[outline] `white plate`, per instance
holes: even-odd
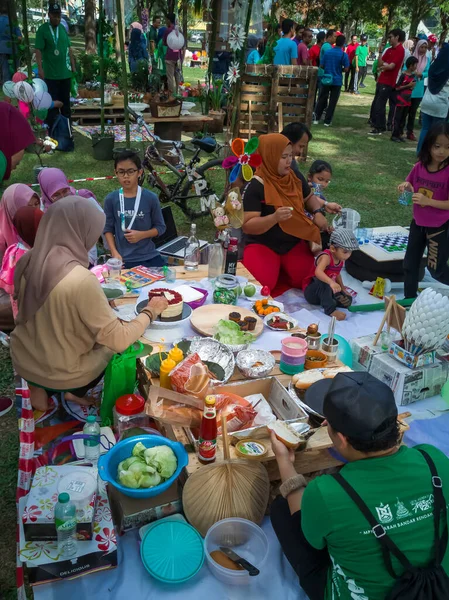
[[[195,107],[196,106],[195,102],[182,101],[182,110],[189,111]]]
[[[296,327],[298,323],[297,320],[284,313],[280,312],[282,313],[273,313],[265,316],[263,320],[265,325],[270,329],[274,331],[279,332],[286,334],[287,334],[291,331]],[[275,316],[276,316],[280,317],[285,320],[291,322],[294,326],[290,329],[284,330],[275,328],[270,326],[268,322],[269,321]]]

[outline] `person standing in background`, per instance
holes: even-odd
[[[298,45],[302,43],[303,39],[304,26],[298,24],[295,29],[296,35],[293,39],[297,44]]]
[[[345,37],[341,35],[336,38],[336,46],[324,54],[322,65],[324,73],[322,80],[322,86],[316,107],[314,125],[318,124],[327,104],[324,124],[327,128],[331,125],[334,112],[340,95],[343,79],[342,74],[343,70],[347,72],[349,65],[349,60],[347,55],[343,49],[345,41]]]
[[[160,27],[161,23],[161,18],[158,16],[154,16],[152,23],[148,32],[148,44],[149,54],[150,54],[153,67],[156,65],[155,52],[158,42],[158,31]]]
[[[430,58],[428,56],[428,42],[425,40],[419,40],[416,45],[413,55],[418,61],[416,72],[417,80],[416,84],[412,91],[411,98],[411,105],[409,109],[407,124],[407,139],[414,141],[417,139],[414,133],[414,128],[417,111],[425,92],[425,82],[427,79],[431,62]]]
[[[48,8],[49,22],[41,25],[37,31],[35,43],[36,60],[38,67],[38,73],[40,78],[45,80],[52,99],[62,102],[61,114],[69,119],[71,115],[70,102],[70,96],[72,77],[72,73],[76,72],[76,65],[69,38],[65,29],[61,24],[61,9],[58,3],[52,2]],[[59,108],[50,108],[46,121],[49,127],[50,134],[58,112]]]
[[[170,14],[167,19],[167,28],[164,33],[163,42],[164,46],[167,46],[167,50],[165,58],[167,81],[167,85],[169,92],[173,95],[178,93],[178,88],[180,81],[179,65],[182,58],[182,50],[173,50],[168,46],[167,41],[168,36],[175,30],[176,20],[175,14]]]
[[[310,66],[309,50],[308,48],[311,43],[313,38],[313,34],[312,30],[307,28],[303,30],[302,37],[302,43],[298,44],[298,54],[297,65]]]
[[[394,93],[398,74],[403,65],[405,52],[402,45],[405,40],[405,32],[399,29],[392,29],[387,37],[390,45],[378,59],[378,71],[379,75],[376,86],[376,94],[373,101],[371,119],[373,127],[369,135],[379,135],[386,130],[386,104]]]
[[[347,45],[346,52],[349,60],[350,68],[345,74],[345,92],[349,92],[354,93],[354,88],[355,66],[353,65],[353,61],[355,57],[356,50],[359,45],[357,41],[357,35],[353,35],[351,38],[351,43]]]
[[[319,62],[320,52],[326,35],[324,31],[320,31],[317,35],[316,42],[309,50],[309,59],[312,66],[319,67]]]
[[[274,56],[273,65],[297,65],[298,51],[298,46],[292,38],[295,36],[295,29],[293,20],[289,19],[285,19],[282,23],[282,30],[283,36],[277,42],[274,48]]]
[[[369,50],[367,44],[367,40],[368,38],[366,34],[362,34],[360,39],[361,43],[357,47],[353,61],[353,65],[355,70],[353,90],[355,94],[359,94],[358,87],[366,88],[364,82],[367,72],[367,59]]]
[[[21,32],[19,27],[14,27],[11,32],[8,13],[8,0],[0,0],[0,86],[11,79],[11,70],[9,62],[12,58],[13,43],[16,42],[16,49],[21,39]],[[12,65],[13,73],[16,69],[16,65]]]
[[[325,36],[325,40],[321,48],[319,60],[320,66],[322,63],[324,55],[327,51],[331,50],[336,40],[336,33],[334,29],[331,29],[327,31]]]

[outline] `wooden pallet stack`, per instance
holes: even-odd
[[[318,69],[314,67],[262,65],[247,65],[246,72],[242,75],[241,88],[241,99],[234,136],[247,139],[252,136],[257,136],[264,133],[276,133],[281,131],[287,123],[300,121],[311,127]]]

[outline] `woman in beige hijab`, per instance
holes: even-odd
[[[91,202],[77,196],[69,196],[52,205],[42,219],[37,234],[34,247],[17,264],[15,274],[15,292],[18,302],[16,326],[11,336],[11,353],[15,370],[29,383],[31,399],[34,408],[45,411],[48,407],[48,397],[55,391],[65,391],[65,399],[83,404],[91,404],[86,392],[98,383],[114,353],[122,352],[139,339],[147,327],[168,306],[164,298],[154,298],[136,319],[128,323],[119,320],[111,308],[95,275],[88,270],[88,251],[103,232],[105,217]]]

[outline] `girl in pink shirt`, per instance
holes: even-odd
[[[413,193],[413,219],[411,224],[408,245],[404,261],[405,280],[404,285],[404,294],[406,298],[413,298],[417,296],[420,265],[425,250],[427,247],[427,267],[431,275],[441,283],[449,284],[449,269],[448,264],[449,252],[449,125],[446,121],[437,124],[427,133],[418,156],[418,160],[404,183],[400,184],[398,188],[400,192],[409,191]]]

